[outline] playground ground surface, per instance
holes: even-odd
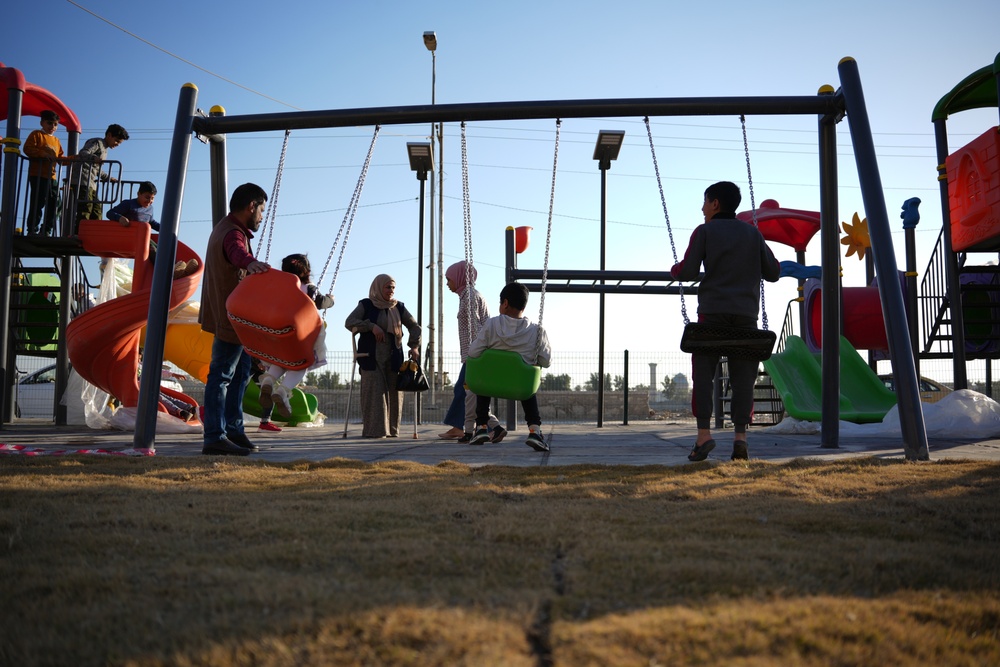
[[[272,462],[315,461],[342,458],[368,463],[402,461],[433,465],[450,460],[472,466],[562,466],[582,464],[611,465],[687,465],[687,456],[694,442],[695,426],[658,421],[642,421],[626,424],[605,422],[599,429],[594,423],[558,424],[543,428],[552,448],[549,453],[537,453],[523,443],[528,431],[523,427],[509,433],[501,443],[472,446],[437,437],[448,428],[438,424],[421,424],[414,435],[413,424],[404,424],[398,438],[362,439],[360,424],[351,424],[344,438],[344,425],[330,423],[317,427],[290,427],[279,433],[259,433],[255,424],[247,424],[247,434],[261,449],[247,458]],[[753,427],[748,434],[751,459],[780,463],[799,458],[833,461],[851,457],[904,458],[904,441],[897,435],[860,435],[850,430],[839,435],[837,448],[823,448],[820,434],[775,432],[771,429]],[[51,454],[98,450],[120,453],[134,448],[134,433],[126,431],[99,431],[81,427],[57,427],[48,422],[25,420],[6,425],[0,433],[0,444],[22,453]],[[930,459],[1000,460],[1000,432],[990,437],[968,437],[957,431],[947,437],[936,433],[928,439]],[[201,433],[157,433],[154,444],[156,457],[201,456]],[[728,461],[731,453],[732,429],[715,431],[717,446],[707,461]]]
[[[899,437],[846,436],[838,449],[822,449],[817,436],[751,432],[751,462],[730,462],[728,433],[707,462],[687,464],[691,425],[648,422],[627,426],[555,425],[548,457],[523,445],[523,429],[494,446],[471,447],[437,439],[441,426],[425,425],[413,436],[375,441],[343,436],[343,427],[297,429],[257,439],[263,451],[246,457],[202,457],[199,433],[159,436],[155,456],[0,456],[0,586],[8,602],[0,607],[0,665],[183,665],[305,667],[333,665],[750,665],[771,666],[1000,665],[1000,573],[997,569],[1000,473],[997,440],[931,438],[932,463],[904,463]],[[44,451],[131,448],[132,434],[18,426],[0,433],[0,443],[22,443]]]

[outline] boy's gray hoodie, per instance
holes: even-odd
[[[551,348],[544,328],[532,323],[527,317],[513,318],[502,314],[488,319],[471,345],[468,352],[468,357],[479,357],[485,349],[509,350],[519,353],[527,364],[548,367],[551,360]]]

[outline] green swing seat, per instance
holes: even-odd
[[[515,400],[525,400],[537,393],[541,379],[541,368],[525,362],[520,354],[512,351],[492,349],[487,349],[479,357],[467,359],[465,382],[467,388],[476,395]]]

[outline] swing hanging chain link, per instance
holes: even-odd
[[[554,146],[553,169],[552,173],[545,250],[543,264],[538,321],[539,334],[536,338],[536,344],[534,357],[536,362],[541,348],[541,341],[540,332],[542,327],[547,283],[547,279],[554,211],[554,201],[556,188],[559,149],[561,125],[561,119],[557,119]]]
[[[674,263],[678,263],[678,257],[667,206],[654,145],[649,118],[647,115],[644,119],[652,157],[653,164],[666,224],[673,257]],[[681,309],[683,320],[685,325],[689,324],[689,317],[687,312],[684,294],[683,285],[678,282],[678,287],[681,304]]]
[[[333,293],[352,227],[370,164],[373,152],[381,127],[380,125],[376,125],[370,145],[356,185],[343,220],[334,241],[320,276],[316,281],[316,285],[321,285],[342,237],[343,240],[328,291],[329,295]]]
[[[263,225],[268,230],[266,235],[267,241],[266,249],[263,260],[264,264],[268,262],[271,248],[274,227],[276,220],[276,214],[278,198],[289,139],[291,131],[286,129],[284,136],[282,148],[280,153],[278,166],[269,204],[264,217]],[[262,234],[258,242],[256,253],[259,258],[261,247],[264,241],[264,235]]]
[[[472,301],[471,268],[473,264],[473,253],[470,196],[467,147],[466,123],[462,121],[461,126],[461,160],[463,199],[463,223],[465,266],[466,276],[464,294],[466,309],[467,327],[470,343],[477,337],[478,331],[474,329],[472,311],[473,306]]]
[[[748,185],[750,197],[752,218],[754,228],[759,230],[753,185],[747,132],[746,127],[745,115],[741,114],[740,119],[741,124],[748,177]],[[765,296],[764,281],[762,277],[760,284],[760,302],[762,322],[762,329],[769,330],[768,319],[765,304]]]

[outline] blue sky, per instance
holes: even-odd
[[[126,178],[163,184],[179,90],[188,81],[198,87],[198,107],[224,106],[229,115],[291,111],[428,104],[431,100],[431,56],[420,39],[425,29],[437,32],[436,103],[602,98],[812,95],[825,83],[839,88],[837,64],[846,55],[858,60],[891,223],[898,221],[899,205],[913,195],[922,198],[917,260],[922,273],[941,226],[931,111],[935,103],[967,74],[992,62],[1000,47],[996,34],[1000,8],[993,0],[940,3],[924,1],[812,3],[762,2],[675,3],[658,1],[469,3],[465,2],[215,2],[126,3],[91,0],[42,0],[8,7],[1,61],[62,98],[81,118],[84,139],[102,134],[109,122],[123,124],[132,138],[110,155],[123,162]],[[625,145],[608,174],[607,268],[662,271],[673,263],[642,118],[564,120],[549,268],[597,270],[600,258],[599,171],[591,156],[598,129],[625,130]],[[492,305],[502,285],[502,232],[507,225],[534,227],[531,247],[519,260],[523,268],[541,268],[552,165],[554,121],[472,122],[468,128],[473,245],[480,287]],[[336,287],[328,345],[335,350],[350,346],[341,322],[379,271],[395,275],[398,297],[416,310],[418,183],[407,165],[405,142],[426,140],[430,127],[386,126],[380,136]],[[372,127],[293,132],[288,150],[270,262],[292,252],[308,251],[318,273],[332,247],[371,138]],[[744,209],[750,205],[738,117],[652,118],[656,148],[678,254],[701,217],[702,192],[715,180],[732,180],[744,187]],[[815,117],[768,116],[747,118],[756,203],[771,198],[790,208],[819,210]],[[682,327],[677,297],[607,297],[606,350],[676,351]],[[598,296],[551,294],[543,317],[556,351],[597,351]],[[180,222],[180,239],[202,252],[211,226],[207,147],[193,143]],[[233,135],[229,142],[230,187],[251,180],[272,191],[282,134]],[[459,126],[447,124],[444,143],[445,267],[463,257]],[[840,214],[842,222],[863,211],[846,120],[838,128]],[[957,115],[948,124],[955,149],[998,122],[994,109]],[[789,278],[766,290],[771,328],[778,327],[795,289]],[[444,349],[456,350],[455,296],[444,291]],[[845,258],[845,287],[864,284],[863,265]],[[903,269],[903,231],[893,224],[896,255]],[[818,236],[807,253],[807,262],[819,264]],[[791,248],[774,246],[778,259],[795,259]],[[22,122],[22,137],[38,125],[35,118]],[[537,319],[537,297],[527,311]]]

